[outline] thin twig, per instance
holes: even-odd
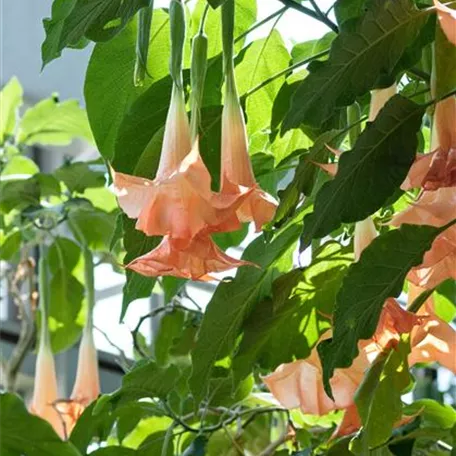
[[[119,356],[116,360],[118,365],[121,367],[124,372],[128,372],[129,371],[131,366],[126,355],[124,350],[114,343],[107,334],[106,332],[105,332],[95,325],[93,325],[94,329],[101,333],[109,344],[119,352]]]
[[[330,29],[337,33],[338,33],[338,29],[337,25],[332,22],[328,17],[324,15],[318,7],[321,14],[311,9],[306,7],[303,5],[292,0],[278,0],[283,4],[288,7],[296,10],[307,15],[308,16],[321,22],[328,26]]]
[[[289,431],[288,428],[285,428],[284,432],[280,435],[278,439],[270,443],[258,456],[270,456],[274,454],[277,448],[278,448],[292,438],[292,436]]]

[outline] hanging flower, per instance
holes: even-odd
[[[138,218],[136,228],[148,235],[167,235],[179,239],[190,239],[203,230],[209,229],[213,232],[237,230],[241,225],[236,215],[236,210],[248,194],[247,189],[241,189],[237,195],[221,195],[211,191],[211,177],[200,156],[197,140],[191,148],[189,124],[182,91],[175,86],[172,93],[171,103],[166,123],[162,150],[158,170],[154,180],[113,172],[114,191],[117,195],[120,207],[131,218]]]
[[[200,233],[189,242],[185,240],[174,239],[166,235],[162,241],[155,249],[148,253],[137,258],[125,267],[143,275],[151,277],[169,275],[193,280],[206,281],[215,280],[211,273],[221,272],[242,266],[256,266],[249,262],[235,259],[227,255],[221,250],[217,246],[208,234]]]
[[[456,10],[450,8],[436,0],[434,0],[434,4],[437,10],[437,15],[439,19],[441,26],[449,41],[456,45]]]
[[[434,116],[434,125],[432,135],[432,148],[433,152],[423,155],[418,155],[408,174],[408,175],[401,187],[404,191],[416,187],[421,187],[425,190],[436,190],[443,187],[449,187],[456,186],[456,97],[452,96],[437,103]]]
[[[63,440],[66,436],[63,420],[56,408],[56,404],[59,398],[58,391],[55,364],[52,352],[48,344],[40,340],[40,345],[36,361],[34,387],[33,395],[31,403],[29,407],[30,413],[34,414],[47,421],[53,427],[55,431]]]
[[[262,190],[256,183],[248,150],[248,142],[244,117],[234,85],[234,76],[229,77],[233,79],[232,83],[227,82],[226,97],[222,115],[221,178],[221,193],[225,195],[242,194],[247,188],[251,191],[237,211],[238,218],[243,222],[254,221],[257,232],[261,230],[262,226],[273,219],[277,206],[276,200],[270,195]]]

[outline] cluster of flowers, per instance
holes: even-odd
[[[211,233],[230,232],[239,229],[242,222],[254,221],[257,232],[274,216],[277,203],[270,195],[261,190],[255,180],[249,156],[245,122],[242,110],[235,87],[228,84],[222,116],[221,172],[221,188],[219,193],[211,190],[211,177],[200,155],[197,137],[192,143],[183,90],[175,84],[172,91],[171,102],[166,122],[162,149],[158,169],[154,180],[119,173],[112,170],[114,188],[120,207],[131,218],[137,218],[136,228],[149,236],[164,236],[160,244],[152,251],[132,261],[125,267],[147,276],[161,276],[168,275],[202,281],[213,280],[211,273],[220,272],[251,263],[231,258],[218,248],[211,237]]]
[[[299,407],[304,414],[323,415],[335,410],[344,410],[342,421],[334,433],[334,437],[350,434],[361,428],[361,421],[355,403],[355,393],[362,382],[366,371],[383,351],[393,349],[400,339],[401,334],[410,334],[411,352],[408,358],[409,365],[426,362],[437,362],[456,374],[456,331],[435,314],[433,298],[430,297],[416,315],[401,308],[397,301],[391,298],[386,301],[374,336],[369,340],[360,341],[358,347],[360,353],[349,368],[337,369],[330,383],[333,391],[334,401],[329,398],[324,391],[322,379],[322,367],[315,347],[307,359],[281,365],[264,379],[271,392],[283,406],[291,409]],[[402,190],[420,189],[417,199],[406,209],[393,217],[391,224],[398,227],[403,223],[443,227],[456,218],[456,96],[438,102],[435,110],[431,153],[417,157],[402,185]],[[408,275],[408,300],[410,305],[424,290],[430,290],[449,278],[456,279],[456,226],[453,225],[442,232],[434,241],[431,248],[425,255],[422,264],[412,269]],[[359,259],[361,253],[377,235],[372,218],[356,223],[354,239],[355,261]],[[456,12],[436,2],[440,23],[449,40],[456,45]],[[387,100],[396,93],[396,86],[373,92],[369,120],[373,121]],[[337,164],[322,164],[322,168],[332,175],[337,174]],[[407,421],[406,416],[397,425]],[[323,340],[331,335],[325,334]]]

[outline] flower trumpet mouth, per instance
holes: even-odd
[[[137,258],[125,267],[143,275],[153,277],[167,275],[199,281],[210,281],[215,279],[211,274],[225,271],[242,266],[257,266],[250,262],[242,260],[237,260],[227,255],[221,250],[217,246],[208,234],[200,233],[191,240],[177,240],[165,235],[162,241],[155,249],[148,253]]]

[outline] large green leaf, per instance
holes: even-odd
[[[395,423],[400,421],[402,417],[402,394],[411,382],[407,357],[410,352],[409,343],[401,342],[397,348],[392,350],[388,353],[383,353],[378,356],[367,373],[355,396],[355,401],[363,427],[352,443],[351,450],[354,454],[364,455],[366,450],[378,447],[385,443],[390,437]]]
[[[0,432],[1,436],[0,443],[0,453],[4,456],[76,456],[81,456],[81,453],[69,442],[63,442],[60,437],[56,434],[49,423],[36,416],[29,414],[22,400],[14,394],[2,393],[0,396]]]
[[[417,133],[420,128],[425,108],[396,94],[382,109],[374,122],[368,124],[351,151],[343,153],[340,158],[338,171],[334,179],[326,183],[318,193],[315,200],[314,211],[305,218],[301,248],[307,247],[313,238],[322,238],[337,228],[342,224],[362,220],[377,210],[393,195],[405,178],[414,160],[417,146]]]
[[[105,159],[112,159],[114,155],[114,145],[121,122],[132,104],[150,85],[168,74],[168,60],[170,48],[169,37],[169,16],[164,10],[155,10],[153,19],[150,38],[146,77],[141,86],[134,86],[133,81],[137,26],[136,21],[131,21],[119,35],[107,43],[98,43],[95,47],[89,62],[86,75],[84,90],[88,116],[98,149]],[[149,110],[154,111],[150,104]]]
[[[195,398],[198,402],[206,395],[212,370],[216,362],[228,355],[232,354],[244,320],[258,302],[270,295],[273,280],[281,273],[289,269],[291,265],[291,256],[297,237],[299,225],[292,225],[279,234],[269,244],[265,240],[264,235],[260,236],[251,243],[244,252],[243,259],[251,261],[259,265],[259,269],[251,267],[244,267],[239,269],[233,281],[220,284],[207,307],[199,333],[196,346],[192,353],[193,372],[189,382]]]
[[[15,129],[16,123],[17,110],[22,105],[23,99],[22,100],[23,90],[17,78],[13,77],[2,89],[0,92],[0,144],[3,144],[7,135],[13,134]]]
[[[42,45],[42,56],[43,66],[60,56],[63,49],[67,47],[80,47],[84,42],[84,37],[97,41],[109,40],[122,30],[128,21],[139,9],[148,5],[148,0],[132,0],[128,1],[118,0],[54,0],[52,7],[52,16],[43,20],[46,37]]]
[[[61,181],[66,185],[70,192],[83,193],[86,189],[102,187],[106,184],[106,171],[104,167],[97,165],[93,165],[86,162],[75,162],[63,165],[54,172],[55,177]]]
[[[258,40],[250,44],[245,51],[241,62],[236,67],[235,71],[239,92],[240,94],[244,94],[275,74],[287,67],[291,58],[278,31],[273,30],[268,37]],[[247,127],[249,134],[252,134],[270,126],[273,103],[285,79],[285,75],[275,79],[260,90],[247,97],[246,104],[246,115],[248,120]]]
[[[48,256],[50,275],[50,294],[49,327],[53,352],[59,352],[73,345],[80,336],[84,323],[84,311],[83,305],[84,295],[84,288],[81,282],[83,278],[81,249],[77,244],[69,239],[58,236],[51,245],[48,252]]]
[[[412,0],[373,0],[355,32],[344,31],[334,40],[328,61],[310,66],[310,74],[303,82],[295,94],[292,104],[283,125],[283,131],[298,127],[303,123],[308,125],[319,126],[329,119],[336,108],[351,105],[357,97],[374,88],[379,78],[388,79],[391,84],[398,70],[402,69],[398,64],[409,46],[418,36],[432,10],[418,10]]]
[[[244,322],[242,339],[233,361],[233,369],[241,379],[250,372],[254,363],[259,362],[264,369],[275,369],[279,364],[308,357],[312,348],[320,337],[321,333],[330,326],[328,320],[323,315],[332,315],[332,308],[343,278],[352,259],[352,255],[335,241],[324,245],[308,267],[291,271],[275,280],[272,287],[272,297],[268,297],[255,306],[248,319]]]
[[[140,231],[135,229],[135,220],[129,219],[124,215],[123,218],[124,242],[124,247],[127,252],[124,259],[124,263],[127,264],[139,256],[151,250],[159,244],[159,237],[147,237]],[[123,294],[122,309],[120,319],[123,319],[130,303],[136,299],[145,298],[150,296],[155,283],[155,279],[143,276],[131,270],[127,270],[126,275],[127,281],[123,289]]]
[[[5,166],[1,172],[1,176],[14,175],[27,175],[31,176],[39,172],[39,168],[35,162],[27,157],[20,155],[15,155],[8,160]]]
[[[372,337],[376,329],[383,306],[387,298],[399,296],[402,291],[405,278],[411,268],[421,263],[425,252],[429,250],[435,238],[444,229],[429,226],[409,225],[402,225],[400,229],[390,231],[376,238],[363,252],[359,261],[351,265],[337,296],[333,322],[333,338],[320,343],[318,349],[322,360],[325,385],[326,391],[331,394],[329,380],[332,376],[335,368],[342,368],[349,367],[358,354],[358,342]]]
[[[21,180],[4,181],[0,182],[0,212],[8,213],[14,209],[22,209],[27,206],[39,204],[41,191],[39,181],[34,177]]]
[[[53,97],[41,101],[27,110],[19,125],[19,130],[18,142],[28,145],[38,144],[53,145],[67,145],[75,138],[82,138],[93,143],[93,139],[85,110],[81,108],[76,100],[68,100],[63,102],[59,102],[58,98]]]

